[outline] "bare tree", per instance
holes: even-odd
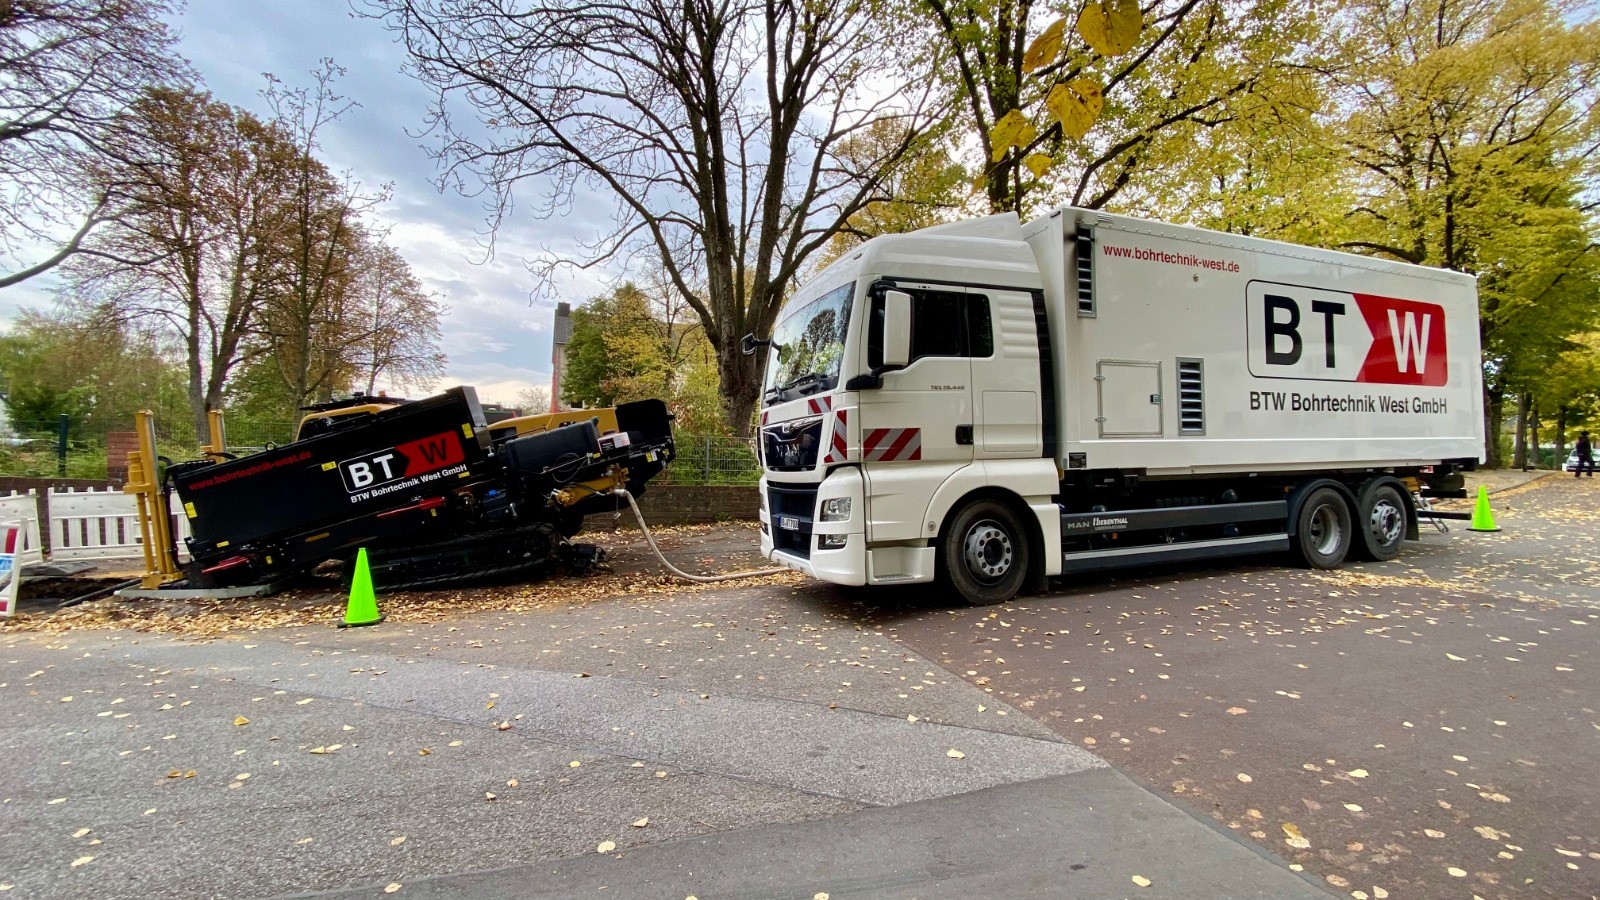
[[[262,350],[255,340],[262,306],[287,286],[282,244],[288,209],[284,201],[295,148],[281,129],[194,91],[155,89],[134,104],[129,117],[132,123],[120,152],[128,162],[103,168],[97,178],[110,183],[137,185],[126,210],[94,238],[70,270],[74,291],[82,298],[108,302],[121,317],[163,324],[181,347],[187,366],[188,390],[197,433],[205,433],[207,409],[220,408],[224,387],[234,368]]]
[[[351,380],[353,349],[368,342],[365,309],[350,308],[358,275],[354,262],[362,253],[367,240],[358,227],[361,216],[388,197],[387,187],[369,194],[348,174],[336,178],[317,157],[321,132],[357,104],[333,91],[333,81],[345,72],[328,58],[312,74],[312,87],[289,87],[271,75],[264,94],[274,112],[273,121],[295,145],[287,174],[287,216],[282,236],[287,282],[263,311],[265,339],[285,387],[297,405],[327,395],[342,383]]]
[[[642,248],[661,257],[674,291],[695,311],[716,351],[726,420],[738,435],[748,432],[765,359],[739,353],[744,333],[769,334],[791,279],[849,218],[869,203],[884,201],[884,177],[939,117],[930,78],[902,75],[903,51],[864,0],[812,3],[795,0],[601,0],[367,0],[368,9],[388,23],[411,55],[413,73],[438,90],[430,124],[440,136],[444,183],[488,190],[497,227],[519,191],[542,186],[533,212],[548,217],[570,210],[580,190],[599,189],[616,201],[615,225],[576,260],[535,263],[540,275],[563,263],[585,267],[623,261]],[[843,141],[885,119],[897,122],[900,136],[869,157],[839,155]],[[475,120],[459,122],[452,113],[465,107]]]
[[[90,171],[123,161],[125,111],[148,87],[187,84],[192,80],[186,63],[173,52],[173,38],[161,20],[174,10],[169,0],[6,0],[0,3],[0,239],[9,255],[33,251],[40,245],[57,247],[42,259],[0,276],[0,288],[13,285],[51,269],[83,249],[90,232],[119,215],[129,192],[121,182],[90,178]]]
[[[425,385],[443,375],[447,357],[439,350],[439,321],[447,310],[435,295],[423,289],[403,257],[380,239],[369,241],[357,261],[358,272],[354,290],[354,304],[364,318],[361,339],[353,348],[352,362],[369,395],[374,391],[380,378],[399,388]]]

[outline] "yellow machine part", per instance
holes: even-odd
[[[567,411],[507,419],[490,426],[490,435],[495,441],[543,432],[576,422],[594,421],[599,434],[603,435],[619,431],[615,408],[598,408]],[[554,501],[563,506],[569,506],[594,493],[603,493],[626,485],[628,474],[622,467],[612,467],[603,477],[580,483],[585,490],[564,489],[556,493]]]
[[[400,401],[390,402],[375,402],[337,409],[311,413],[304,416],[297,425],[293,440],[300,440],[303,433],[308,423],[318,420],[333,419],[358,415],[371,415],[381,412],[399,405]]]

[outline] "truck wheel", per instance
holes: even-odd
[[[1352,538],[1351,512],[1342,495],[1332,487],[1321,487],[1312,491],[1301,504],[1297,518],[1296,548],[1299,556],[1308,567],[1319,569],[1335,569],[1343,563],[1350,549]]]
[[[1358,505],[1358,517],[1360,540],[1357,546],[1364,558],[1380,561],[1393,560],[1399,553],[1405,536],[1407,521],[1407,507],[1400,490],[1389,482],[1378,482],[1368,486],[1362,493]]]
[[[963,507],[953,518],[941,541],[939,549],[941,575],[951,589],[969,604],[977,606],[1001,603],[1013,598],[1023,588],[1031,563],[1031,551],[1026,530],[1011,508],[995,500],[978,500]]]

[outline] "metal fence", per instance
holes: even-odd
[[[675,436],[677,456],[675,460],[658,479],[658,483],[687,485],[756,485],[761,472],[752,440],[730,437],[679,434]]]
[[[0,432],[0,475],[15,476],[102,479],[108,477],[108,442],[105,434],[86,434],[69,420],[45,422],[12,422]],[[686,485],[755,485],[761,474],[753,440],[722,436],[680,434],[676,436],[677,458],[657,480],[663,483]],[[229,421],[226,426],[228,451],[242,455],[291,441],[296,423]],[[158,419],[158,453],[174,460],[194,459],[198,456],[199,444],[188,433],[167,432]]]

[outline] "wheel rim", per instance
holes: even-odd
[[[1372,508],[1369,524],[1372,536],[1380,546],[1388,546],[1399,541],[1404,525],[1404,514],[1390,498],[1385,497],[1377,501]]]
[[[1312,545],[1320,556],[1331,556],[1339,547],[1343,538],[1341,525],[1337,512],[1331,504],[1324,504],[1314,509],[1308,530]]]
[[[973,525],[967,533],[963,542],[963,556],[967,570],[976,578],[985,582],[994,582],[1004,578],[1011,568],[1014,558],[1014,550],[1011,537],[999,524],[991,520],[984,520]]]

